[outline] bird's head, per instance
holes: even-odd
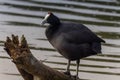
[[[60,23],[60,22],[59,18],[52,13],[50,12],[49,11],[47,15],[46,15],[41,23],[41,25],[45,25],[43,24],[47,23],[51,25],[59,25]]]

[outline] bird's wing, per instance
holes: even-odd
[[[66,33],[64,33],[64,38],[68,41],[72,43],[80,44],[83,43],[87,43],[100,42],[105,42],[105,41],[98,37],[98,36],[88,29],[83,29],[85,30],[76,30],[70,31]]]

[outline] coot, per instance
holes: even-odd
[[[80,59],[93,55],[100,53],[101,53],[101,42],[105,42],[104,40],[100,38],[89,29],[85,26],[82,24],[77,23],[73,22],[61,22],[59,18],[52,13],[50,11],[45,17],[41,24],[44,25],[45,23],[49,23],[50,24],[47,28],[45,33],[48,40],[57,51],[67,59],[68,59],[68,62],[66,74],[70,74],[70,62],[74,60],[76,60],[77,67],[76,72],[76,79],[78,78],[78,74]]]

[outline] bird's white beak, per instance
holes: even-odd
[[[48,22],[45,20],[44,19],[41,23],[41,25],[43,25]]]

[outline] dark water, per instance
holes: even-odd
[[[45,64],[50,66],[53,68],[60,70],[65,70],[66,66],[67,60],[65,59],[59,54],[53,48],[46,39],[45,34],[44,36],[45,27],[40,27],[40,23],[43,18],[48,11],[51,11],[59,17],[63,21],[70,21],[77,22],[81,23],[85,25],[93,31],[99,36],[106,40],[106,44],[102,44],[102,50],[103,54],[89,57],[86,58],[81,60],[79,75],[80,79],[95,80],[120,80],[120,1],[116,0],[0,0],[0,52],[0,80],[23,80],[19,73],[15,67],[15,65],[10,61],[9,57],[3,49],[3,40],[4,42],[6,36],[10,36],[11,34],[15,34],[20,36],[23,34],[25,35],[31,48],[32,53],[34,53],[35,57],[44,61]],[[71,69],[74,75],[76,67],[73,61],[71,68]]]

